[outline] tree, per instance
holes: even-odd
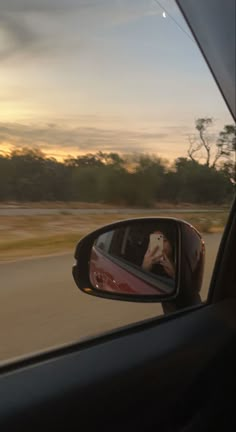
[[[208,166],[210,165],[211,151],[211,145],[208,134],[207,133],[208,129],[213,123],[213,119],[211,118],[200,118],[196,120],[195,125],[196,130],[199,132],[199,137],[197,140],[194,138],[190,138],[190,145],[188,150],[188,154],[191,160],[193,161],[197,161],[199,155],[199,151],[200,151],[204,150],[206,161],[206,165]]]
[[[111,153],[106,153],[99,151],[96,155],[97,159],[101,161],[104,165],[110,165],[117,168],[123,168],[124,160],[124,159],[120,157],[118,153],[110,152]]]
[[[210,167],[216,167],[219,161],[224,158],[229,159],[232,157],[232,152],[235,151],[236,142],[235,137],[235,125],[226,125],[222,131],[221,131],[217,140],[212,139],[209,133],[209,129],[214,123],[212,118],[206,117],[197,119],[195,123],[195,127],[198,132],[198,137],[190,137],[189,142],[188,155],[192,161],[196,161],[198,162],[203,158],[206,166]]]
[[[232,185],[225,174],[221,170],[217,170],[215,167],[211,167],[186,158],[180,158],[175,161],[175,178],[172,179],[176,190],[176,201],[181,202],[208,203],[222,203],[232,198]]]
[[[159,157],[147,155],[144,154],[140,156],[138,160],[138,164],[136,167],[135,172],[138,179],[139,177],[143,188],[148,184],[148,190],[146,190],[146,196],[149,197],[149,204],[153,201],[160,200],[164,198],[163,193],[165,193],[163,186],[164,179],[167,171],[167,166],[165,161]]]
[[[10,162],[10,158],[7,156],[0,155],[0,201],[7,200],[11,197],[11,177]]]
[[[225,125],[223,131],[220,132],[218,141],[217,145],[224,148],[225,151],[228,156],[230,152],[236,151],[236,125]]]
[[[234,125],[225,125],[223,131],[220,132],[218,140],[217,145],[221,150],[227,158],[228,160],[225,162],[224,167],[230,175],[230,179],[235,183],[236,183],[236,126]],[[234,163],[233,160],[233,156],[234,158]]]
[[[37,201],[43,199],[44,194],[42,190],[41,183],[42,174],[44,167],[45,160],[44,155],[40,150],[36,149],[23,148],[12,151],[10,155],[10,160],[9,167],[11,180],[10,181],[11,198],[21,201]]]
[[[66,159],[66,161],[65,161],[68,166],[75,167],[79,167],[83,168],[90,167],[99,167],[103,165],[103,163],[101,159],[98,155],[99,154],[93,154],[89,153],[87,154],[76,157],[78,158],[74,158]]]
[[[101,167],[107,165],[112,165],[118,167],[122,167],[124,160],[116,153],[105,153],[101,151],[98,152],[94,154],[90,153],[89,153],[82,155],[76,157],[78,158],[70,158],[65,160],[65,162],[68,166],[77,167]]]
[[[40,151],[26,148],[11,152],[8,156],[0,155],[0,200],[34,201],[49,200],[53,201],[57,200],[62,201],[76,200],[88,202],[104,202],[116,205],[135,206],[152,206],[158,201],[203,203],[210,202],[219,203],[231,200],[235,188],[233,187],[234,167],[231,154],[235,151],[235,129],[230,125],[226,125],[219,136],[217,144],[228,158],[222,160],[217,166],[202,164],[195,160],[187,158],[178,158],[173,166],[169,166],[166,161],[153,155],[145,154],[120,157],[118,153],[106,153],[86,154],[60,162],[52,158],[48,158]],[[204,125],[198,124],[203,140],[206,140]]]

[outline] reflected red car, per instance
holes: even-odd
[[[99,290],[126,294],[155,295],[159,294],[162,295],[166,293],[165,291],[154,287],[129,271],[124,268],[113,260],[110,256],[108,256],[95,245],[92,249],[90,261],[90,280],[92,285]]]

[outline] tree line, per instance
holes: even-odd
[[[195,126],[198,135],[194,139],[190,138],[186,157],[177,158],[172,164],[157,156],[145,154],[121,155],[117,153],[105,153],[100,151],[95,154],[88,153],[72,158],[68,158],[61,162],[53,158],[48,158],[40,151],[36,149],[22,148],[11,152],[7,155],[0,155],[0,201],[70,201],[97,202],[128,206],[150,206],[159,201],[168,201],[176,204],[181,202],[198,203],[212,203],[219,204],[231,201],[235,190],[235,160],[236,146],[234,125],[226,125],[214,142],[209,139],[208,130],[212,123],[210,118],[197,119]]]

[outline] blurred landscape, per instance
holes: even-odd
[[[71,251],[80,238],[96,228],[118,220],[136,217],[153,216],[174,217],[186,220],[193,225],[202,233],[219,233],[223,231],[235,192],[236,168],[236,126],[228,123],[214,139],[210,133],[214,119],[205,117],[195,120],[195,135],[189,138],[189,142],[185,157],[179,157],[171,162],[156,155],[140,153],[124,154],[109,152],[86,153],[60,160],[47,156],[37,148],[22,147],[0,154],[0,260]]]
[[[236,151],[235,126],[227,124],[214,140],[207,132],[211,122],[210,117],[196,120],[197,135],[189,140],[189,146],[184,157],[179,157],[172,162],[156,155],[140,153],[124,154],[109,152],[86,153],[60,160],[46,155],[37,148],[15,148],[7,153],[0,153],[0,271],[1,279],[0,302],[4,307],[1,312],[0,323],[0,335],[3,342],[0,349],[0,363],[15,358],[61,345],[70,343],[143,320],[163,315],[161,304],[141,304],[110,301],[83,295],[76,287],[72,275],[73,258],[75,247],[80,238],[99,227],[118,220],[140,217],[173,217],[187,221],[196,227],[203,236],[206,247],[206,260],[201,295],[202,302],[206,300],[217,253],[235,191],[236,169]]]
[[[86,234],[101,226],[120,220],[129,218],[153,216],[170,217],[174,217],[185,220],[192,224],[202,233],[217,233],[222,232],[227,218],[227,213],[226,209],[222,210],[210,209],[212,210],[182,209],[155,209],[151,210],[139,209],[121,209],[109,209],[105,208],[95,209],[88,208],[86,212],[84,206],[82,215],[79,209],[53,208],[53,214],[44,214],[28,215],[33,209],[27,208],[24,209],[24,215],[12,215],[12,208],[8,208],[7,215],[1,215],[2,208],[0,205],[0,261],[30,256],[44,255],[62,252],[73,251],[77,242]],[[40,209],[35,208],[37,214],[43,207]],[[43,209],[47,213],[47,206]]]
[[[157,2],[125,0],[113,1],[59,1],[52,7],[49,1],[29,2],[22,0],[0,1],[0,55],[1,59],[0,92],[1,119],[0,124],[0,294],[0,362],[70,343],[162,314],[162,305],[116,302],[85,295],[76,288],[71,272],[75,247],[80,238],[98,227],[122,219],[151,216],[174,217],[191,222],[203,235],[206,247],[206,264],[201,294],[202,300],[206,300],[216,256],[235,191],[236,179],[236,127],[197,44],[193,42],[188,26],[174,1],[168,0],[165,15]]]

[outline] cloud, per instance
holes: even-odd
[[[138,15],[142,14],[149,15],[158,15],[162,14],[163,10],[154,0],[39,0],[8,0],[0,2],[0,11],[3,13],[39,13],[63,13],[77,10],[81,12],[86,11],[99,11],[104,14],[107,11],[120,12],[124,16],[131,15],[129,14]],[[174,1],[175,0],[164,0],[163,5],[168,12],[175,13],[178,8]]]
[[[76,8],[76,5],[86,3],[82,1],[72,0],[39,0],[41,1],[35,0],[8,0],[0,5],[0,9],[2,12],[13,13],[30,13],[34,12],[39,13],[47,13],[52,12],[54,13],[58,11],[62,11],[72,7]],[[94,1],[90,1],[88,0],[88,4],[96,2]]]
[[[108,151],[116,151],[124,153],[138,151],[151,151],[155,147],[158,152],[158,145],[163,143],[168,137],[168,133],[136,131],[119,129],[110,129],[90,127],[74,127],[69,128],[63,127],[55,123],[46,124],[38,126],[29,124],[9,123],[0,122],[0,145],[11,146],[18,148],[22,147],[39,148],[48,153],[55,154],[62,151],[66,154],[70,153],[95,152],[99,150]]]
[[[0,59],[5,60],[20,54],[47,54],[48,51],[55,54],[62,51],[63,47],[67,46],[67,50],[63,50],[65,54],[73,49],[74,42],[83,39],[88,40],[96,34],[96,30],[104,30],[104,28],[122,24],[138,19],[146,15],[150,15],[153,10],[153,0],[144,1],[140,0],[132,1],[134,0],[8,0],[0,3]]]
[[[0,14],[0,22],[1,34],[3,41],[0,47],[0,60],[4,60],[13,55],[20,50],[27,50],[34,45],[37,41],[37,35],[30,28],[26,23],[24,18],[18,19],[13,16],[5,14]]]
[[[122,15],[128,15],[132,9],[133,13],[140,11],[140,7],[143,11],[153,9],[153,0],[148,0],[146,1],[140,0],[73,0],[8,0],[0,4],[0,11],[8,13],[50,13],[54,14],[59,12],[74,11],[76,10],[81,12],[86,11],[101,11],[103,14],[107,11],[122,11]]]

